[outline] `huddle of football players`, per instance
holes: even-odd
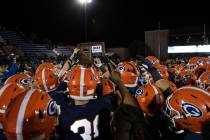
[[[187,65],[176,65],[169,67],[160,64],[159,60],[153,56],[143,57],[138,55],[135,60],[129,61],[123,61],[117,64],[105,56],[95,58],[92,61],[82,62],[86,58],[81,59],[82,52],[76,48],[71,57],[67,60],[62,69],[51,63],[42,63],[37,69],[34,77],[27,74],[17,74],[12,76],[5,81],[4,85],[0,90],[0,139],[17,140],[46,140],[50,139],[73,140],[95,140],[99,139],[130,140],[176,140],[209,140],[210,114],[210,66],[208,58],[200,57],[192,57]]]

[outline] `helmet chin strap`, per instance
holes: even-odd
[[[169,126],[169,128],[171,131],[176,133],[177,134],[181,134],[185,131],[183,130],[179,130],[175,128],[173,128]]]

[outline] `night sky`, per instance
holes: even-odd
[[[207,2],[197,1],[193,2],[193,0],[189,1],[184,0],[180,1],[168,0],[169,1],[151,0],[144,1],[142,0],[93,0],[93,3],[89,4],[87,8],[88,37],[88,41],[104,41],[111,46],[124,45],[136,40],[144,40],[144,31],[149,30],[158,29],[158,21],[160,21],[161,29],[166,29],[168,28],[173,29],[190,26],[202,26],[206,23],[208,32],[208,25],[210,29],[210,18],[209,5]],[[6,26],[9,29],[18,29],[22,31],[26,34],[35,33],[42,38],[48,38],[55,42],[66,42],[72,44],[78,43],[84,41],[84,8],[75,0],[1,0],[0,5],[0,25]]]

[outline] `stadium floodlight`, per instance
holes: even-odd
[[[84,22],[85,29],[84,27],[85,31],[85,43],[87,40],[87,5],[93,1],[91,0],[76,0],[83,6],[84,10],[84,18],[85,24]]]
[[[78,3],[84,4],[91,3],[93,1],[91,0],[77,0],[80,2]]]

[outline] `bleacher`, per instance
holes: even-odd
[[[0,56],[4,56],[5,54],[2,47],[0,45]]]
[[[5,54],[3,48],[2,47],[4,43],[5,45],[5,40],[3,39],[1,35],[0,36],[0,56],[6,55]]]
[[[46,44],[28,44],[24,46],[23,45],[22,50],[24,53],[25,54],[28,56],[36,56],[41,57],[45,55],[50,56],[48,57],[53,57],[57,56],[52,52],[53,51],[48,49],[48,45]]]
[[[20,47],[24,46],[26,43],[26,42],[23,37],[18,34],[17,32],[13,31],[0,31],[0,35],[5,41],[11,45],[16,45],[14,46]]]
[[[35,56],[42,57],[42,56],[55,57],[56,55],[50,48],[48,44],[32,44],[27,42],[22,35],[14,31],[0,31],[0,36],[1,36],[3,40],[5,40],[7,44],[12,45],[22,51],[21,55],[31,56]],[[57,47],[58,53],[59,51],[61,55],[65,55],[69,56],[72,52],[70,49],[71,46],[67,47],[63,46],[59,46]],[[4,49],[0,49],[0,54],[1,56],[4,52]]]
[[[60,53],[62,54],[60,55],[64,55],[68,56],[72,53],[72,49],[71,51],[70,48],[74,48],[74,46],[67,46],[69,47],[63,46],[59,46],[55,49]]]

